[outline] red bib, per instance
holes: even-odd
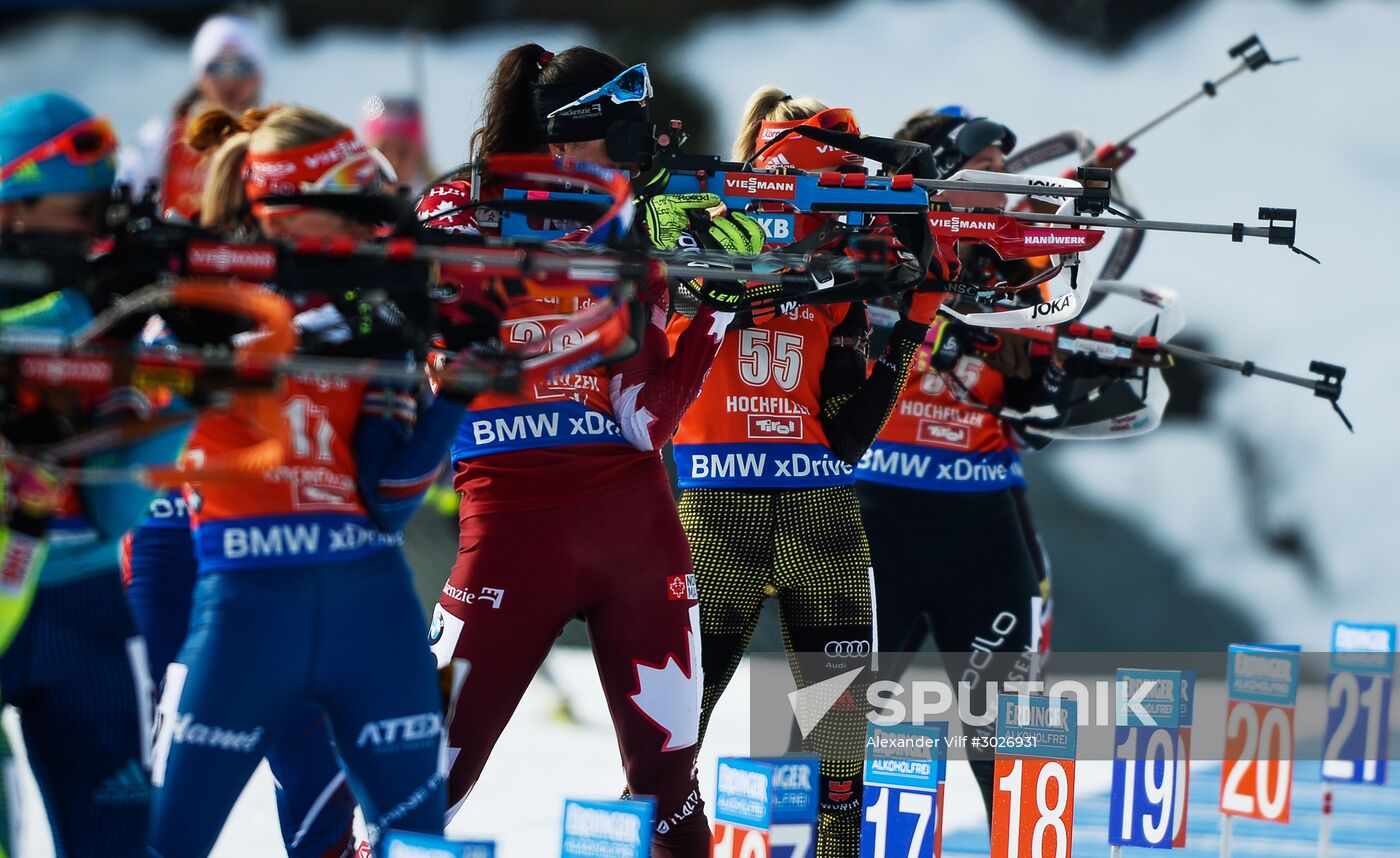
[[[852,468],[832,455],[819,416],[821,404],[820,381],[834,328],[843,321],[851,305],[805,305],[755,326],[729,332],[698,398],[681,421],[673,445],[681,488],[812,488],[852,484]],[[677,315],[667,327],[672,346],[691,320]]]

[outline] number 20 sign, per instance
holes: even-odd
[[[1071,852],[1077,712],[1076,701],[1002,694],[998,701],[995,774],[991,847],[992,858],[1069,858]]]
[[[1118,699],[1108,835],[1110,844],[1171,849],[1176,809],[1178,736],[1180,711],[1181,672],[1175,671],[1119,669],[1117,673],[1117,693]]]
[[[1226,730],[1219,805],[1221,813],[1286,824],[1290,819],[1294,720],[1294,708],[1297,694],[1299,657],[1296,651],[1244,645],[1231,645],[1228,652]]]

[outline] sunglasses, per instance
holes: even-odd
[[[644,103],[654,95],[653,89],[645,63],[640,63],[625,70],[609,82],[548,113],[545,119],[550,119],[569,110],[607,98],[616,104],[639,102]]]
[[[378,194],[384,192],[385,188],[398,182],[397,175],[388,161],[377,149],[370,148],[349,157],[331,167],[314,182],[300,182],[294,191],[290,188],[273,188],[274,193],[289,195],[301,193],[310,194]],[[271,204],[258,202],[253,204],[255,214],[270,216],[294,214],[307,209],[290,202]]]
[[[313,183],[303,183],[302,192],[340,193],[379,192],[385,185],[397,183],[397,177],[393,168],[386,158],[376,149],[368,148],[363,152],[348,158],[333,167]]]
[[[65,157],[72,165],[83,166],[93,164],[107,157],[117,149],[118,141],[114,130],[106,117],[92,117],[70,127],[51,139],[27,151],[0,167],[0,183],[17,173],[25,164],[42,162],[60,156]]]
[[[859,133],[859,126],[852,110],[848,108],[829,108],[814,115],[808,122],[822,128],[849,133]]]
[[[241,79],[253,76],[258,70],[257,66],[251,59],[244,57],[226,57],[213,60],[205,68],[205,74],[212,79],[221,80]]]
[[[949,135],[947,146],[957,151],[965,160],[970,159],[989,146],[997,146],[1007,155],[1015,148],[1016,136],[1011,130],[1001,124],[985,118],[975,118],[955,127]]]

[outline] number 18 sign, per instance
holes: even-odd
[[[1110,844],[1171,849],[1177,784],[1177,757],[1180,708],[1181,672],[1174,671],[1120,669],[1117,673],[1117,692],[1118,698],[1108,836]]]
[[[991,847],[992,858],[1069,858],[1071,853],[1077,708],[1074,700],[1002,694],[998,701],[995,774]]]
[[[1392,625],[1365,625],[1339,622],[1334,625],[1332,651],[1327,688],[1328,715],[1321,775],[1324,779],[1380,785],[1385,784],[1390,699],[1393,680],[1396,627]]]

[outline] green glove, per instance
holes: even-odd
[[[764,240],[763,229],[754,219],[742,213],[728,212],[716,194],[698,193],[694,194],[660,194],[647,198],[644,204],[644,214],[648,232],[654,246],[663,249],[674,249],[680,245],[684,234],[689,231],[701,241],[710,241],[715,248],[736,255],[755,255],[761,251]]]
[[[730,212],[723,217],[711,222],[708,233],[725,251],[733,255],[752,256],[761,253],[766,237],[764,231],[756,219],[742,212]]]

